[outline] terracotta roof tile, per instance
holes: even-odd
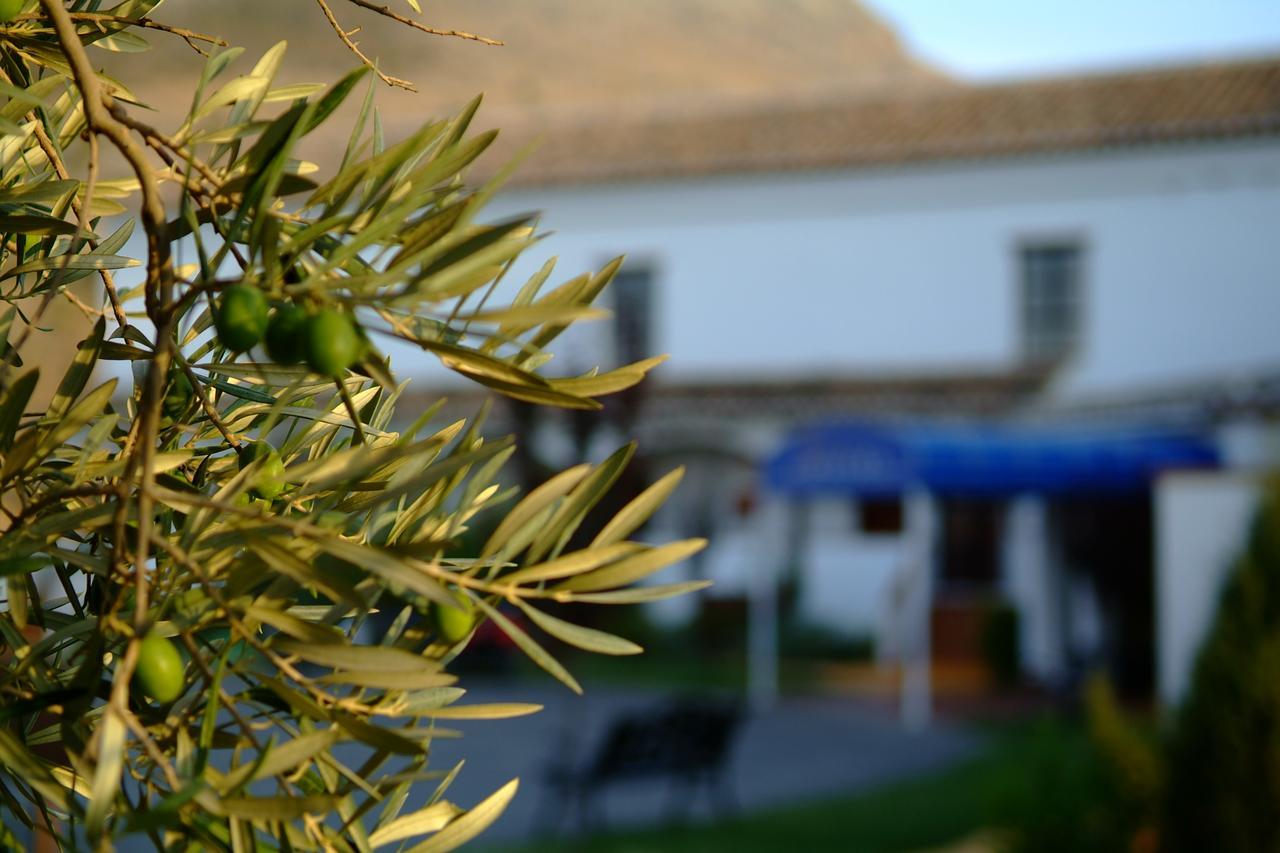
[[[1280,59],[948,89],[937,93],[803,105],[775,104],[745,112],[706,113],[558,127],[543,131],[538,153],[517,173],[517,183],[536,185],[611,182],[666,177],[881,166],[930,161],[1013,156],[1280,133]],[[526,141],[519,128],[506,128],[512,144]]]
[[[727,419],[791,421],[838,415],[988,415],[1007,414],[1024,409],[1040,396],[1052,374],[1043,370],[1023,369],[1006,372],[887,376],[836,376],[819,379],[774,379],[701,381],[662,383],[655,380],[643,387],[639,427],[647,431],[692,422],[723,422]],[[449,388],[441,419],[470,417],[491,393],[482,389]],[[435,399],[441,390],[423,385],[412,389],[402,401],[410,411]],[[497,407],[488,425],[498,433],[512,428],[505,405]],[[604,398],[607,409],[616,398]]]

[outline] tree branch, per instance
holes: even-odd
[[[368,57],[350,37],[350,33],[343,28],[334,15],[326,0],[316,0],[322,11],[332,28],[351,52],[365,65],[371,69],[386,84],[415,92],[417,91],[416,87],[409,81],[385,74],[372,59]]]
[[[238,450],[241,446],[238,438],[229,432],[212,400],[212,394],[208,394],[208,388],[195,373],[186,359],[179,354],[176,360],[179,366],[193,386],[193,392],[211,422],[231,447]]]
[[[417,21],[397,13],[387,6],[380,6],[366,0],[348,0],[355,5],[425,33],[438,36],[451,37],[474,41],[491,46],[504,46],[504,41],[494,39],[463,31],[448,29],[439,29],[424,25]]]
[[[34,124],[34,135],[57,175],[62,180],[72,180],[55,145],[45,130],[41,121],[37,118]],[[115,285],[113,275],[109,270],[103,269],[99,273],[118,325],[123,328],[128,322]],[[88,211],[91,200],[91,193],[86,193],[85,202],[72,199],[72,210],[77,215],[82,231],[87,230]],[[91,143],[91,153],[89,161],[90,176],[86,186],[91,188],[96,178],[98,162],[96,143]],[[97,240],[88,240],[89,247],[97,248]]]
[[[140,18],[133,18],[103,13],[81,12],[68,13],[73,20],[97,23],[118,23],[166,32],[180,37],[189,42],[198,41],[221,47],[226,47],[230,44],[222,38],[197,32],[189,29],[163,24],[146,17]]]
[[[129,685],[137,663],[141,639],[150,628],[148,550],[151,539],[155,450],[160,411],[173,343],[173,316],[167,307],[173,280],[171,249],[166,232],[166,211],[153,170],[145,151],[112,113],[116,108],[109,94],[104,92],[69,14],[61,0],[39,0],[52,24],[60,47],[69,64],[83,104],[88,132],[105,136],[125,158],[139,182],[142,202],[141,218],[148,244],[146,287],[147,313],[157,327],[156,355],[150,366],[140,405],[138,443],[129,454],[120,484],[120,502],[113,525],[118,536],[123,533],[129,495],[125,484],[141,468],[138,494],[138,533],[134,559],[134,633],[114,675],[106,714],[117,714],[127,721]],[[111,561],[114,568],[120,566],[124,537],[113,540]]]

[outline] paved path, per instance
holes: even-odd
[[[970,731],[941,723],[926,733],[907,734],[891,716],[844,699],[787,699],[772,711],[749,718],[740,733],[730,768],[735,792],[744,812],[785,805],[868,788],[937,770],[977,753],[981,739]],[[570,743],[585,744],[588,751],[599,741],[610,720],[623,711],[651,706],[662,698],[657,694],[590,689],[580,698],[552,683],[545,688],[528,684],[475,686],[461,702],[532,701],[546,706],[540,714],[511,720],[470,722],[453,726],[471,735],[460,740],[438,740],[433,744],[432,765],[439,769],[465,757],[466,765],[450,790],[447,798],[469,807],[515,775],[521,778],[521,790],[502,818],[483,837],[490,842],[532,837],[540,810],[557,806],[540,785],[541,769]],[[610,826],[637,826],[659,822],[663,817],[667,784],[656,781],[616,787],[602,798]],[[698,802],[692,819],[705,819],[710,812],[709,803]]]
[[[789,699],[770,712],[748,718],[740,732],[730,767],[734,790],[744,813],[865,789],[939,769],[976,753],[982,743],[974,732],[942,723],[922,734],[908,734],[885,712],[842,699]],[[592,688],[581,698],[554,683],[527,683],[474,685],[462,703],[520,701],[544,704],[542,713],[512,720],[443,723],[470,735],[459,740],[437,739],[432,746],[431,767],[444,770],[463,757],[467,763],[447,795],[451,800],[469,808],[515,775],[521,777],[521,789],[503,817],[482,836],[483,844],[528,839],[534,836],[540,809],[557,807],[540,785],[541,769],[571,743],[590,752],[617,714],[656,705],[661,694]],[[654,825],[665,818],[667,784],[655,781],[616,787],[601,797],[611,827]],[[433,786],[424,784],[412,793],[405,810],[417,808],[430,794]],[[698,801],[691,812],[691,820],[706,820],[711,813],[709,803]],[[119,847],[123,851],[151,849],[137,836]],[[576,819],[565,828],[576,831]]]

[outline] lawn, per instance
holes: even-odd
[[[720,824],[625,832],[576,841],[553,839],[502,849],[505,853],[679,853],[782,851],[913,851],[947,845],[991,829],[1019,839],[1021,848],[1042,851],[1090,849],[1084,835],[1098,796],[1097,771],[1086,737],[1079,727],[1048,719],[997,730],[985,755],[940,774],[857,795],[763,814]]]
[[[733,692],[744,696],[748,683],[747,662],[743,656],[726,654],[718,655],[677,654],[660,651],[656,653],[624,658],[614,658],[597,655],[566,655],[570,670],[585,684],[603,685],[670,692]],[[785,661],[779,670],[779,688],[784,693],[812,692],[818,682],[818,664],[811,661]]]

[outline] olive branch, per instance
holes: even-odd
[[[593,305],[622,260],[549,289],[551,262],[508,297],[500,286],[517,260],[539,240],[534,215],[486,223],[479,216],[501,179],[471,188],[462,175],[495,138],[468,130],[480,102],[389,144],[379,133],[371,86],[359,106],[346,149],[327,179],[297,155],[299,144],[334,116],[371,72],[389,85],[412,85],[376,70],[324,0],[316,4],[363,66],[328,86],[277,86],[283,43],[234,77],[242,53],[218,38],[150,18],[159,1],[38,0],[0,25],[0,300],[0,559],[6,590],[0,633],[0,807],[70,850],[137,834],[166,849],[179,839],[211,848],[366,850],[419,838],[415,851],[453,848],[484,830],[515,792],[515,780],[468,810],[444,798],[458,769],[427,766],[438,720],[523,715],[536,705],[467,705],[448,667],[482,620],[490,620],[537,664],[576,691],[580,686],[530,629],[594,653],[636,654],[633,642],[552,615],[556,604],[634,604],[692,591],[701,583],[637,584],[702,547],[701,539],[654,546],[632,538],[678,484],[680,470],[661,478],[596,530],[583,526],[635,453],[629,444],[598,465],[575,465],[519,498],[503,472],[514,445],[482,434],[484,415],[441,425],[437,405],[405,425],[395,406],[404,391],[380,345],[406,341],[470,380],[518,401],[586,410],[642,380],[661,358],[577,376],[545,375],[554,340],[574,322],[600,315]],[[144,31],[183,39],[205,56],[189,109],[174,129],[144,123],[125,84],[95,69],[90,50],[124,44],[145,49]],[[74,305],[94,322],[47,406],[35,401],[40,367],[23,364],[27,346],[58,299]],[[384,6],[353,0],[355,6],[426,33],[494,44],[494,39],[431,27]],[[129,364],[136,383],[93,382],[101,361]],[[142,262],[126,256],[136,213],[147,248]],[[103,177],[105,148],[128,168],[124,176]],[[92,276],[102,285],[97,305],[76,288]],[[337,758],[338,744],[360,747],[360,764]],[[132,286],[117,271],[141,266],[142,281]],[[175,263],[177,246],[197,262]]]

